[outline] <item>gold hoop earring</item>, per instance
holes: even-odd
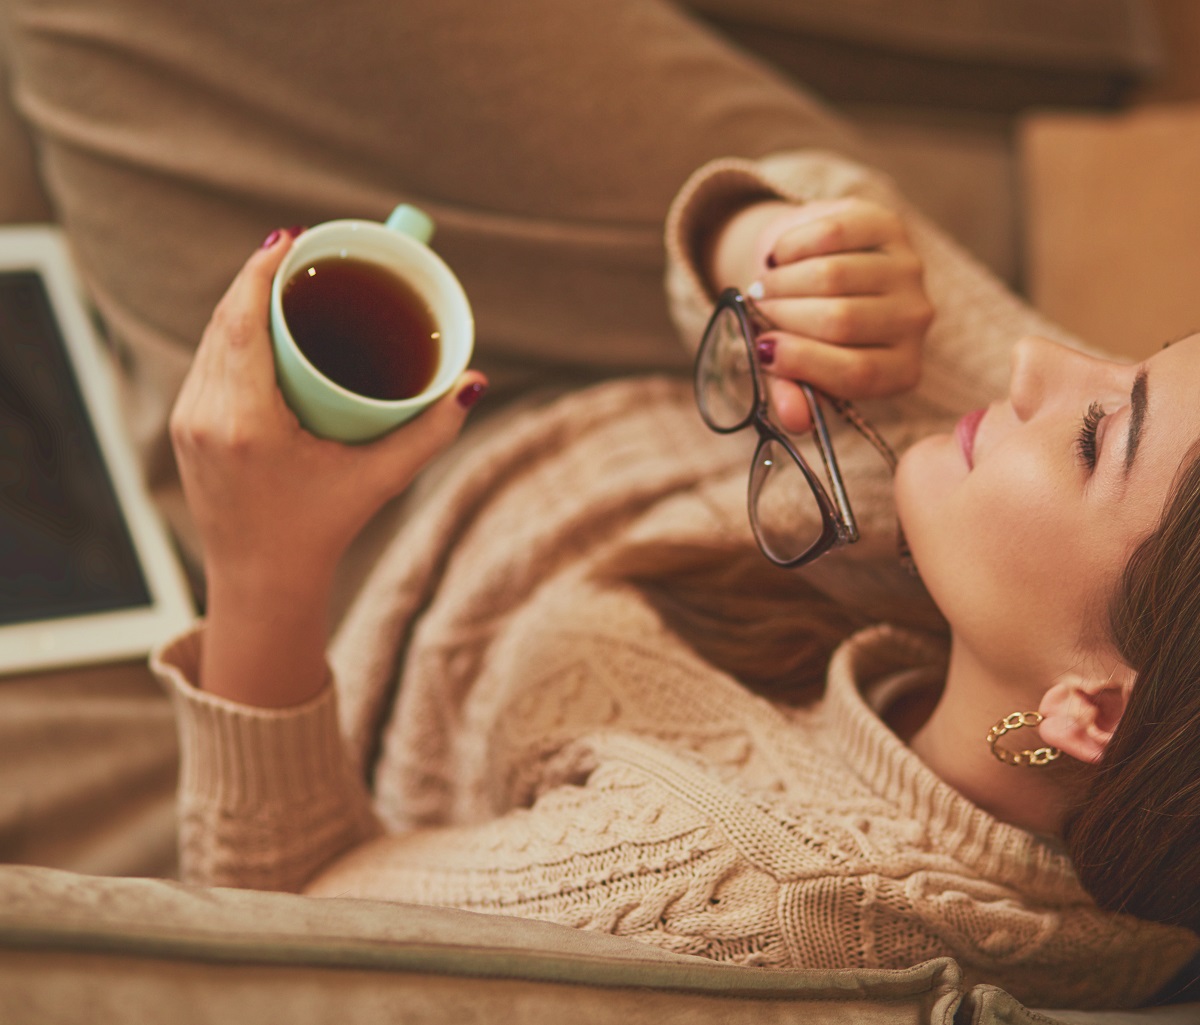
[[[1059,758],[1062,752],[1058,749],[1050,746],[1011,752],[996,745],[997,740],[1009,732],[1025,727],[1037,727],[1043,720],[1043,716],[1037,712],[1014,712],[1000,720],[991,727],[986,739],[992,754],[1000,761],[1008,765],[1021,766],[1042,767]]]

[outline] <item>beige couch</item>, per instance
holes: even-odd
[[[390,904],[193,888],[159,878],[172,872],[174,737],[167,703],[141,665],[121,665],[0,681],[0,860],[0,991],[0,1022],[196,1022],[555,1021],[673,1022],[968,1023],[1078,1022],[1093,1025],[1181,1025],[1200,1021],[1200,1003],[1182,1003],[1134,1012],[1031,1012],[995,987],[964,988],[956,964],[942,959],[900,971],[772,971],[723,965],[670,954],[629,941],[536,923]],[[909,192],[1008,280],[1020,284],[1022,246],[1012,133],[1015,115],[1030,103],[1109,105],[1155,67],[1157,50],[1146,6],[1132,0],[1061,0],[1019,5],[1008,0],[858,0],[696,0],[694,6],[750,47],[804,76],[851,109]],[[52,220],[54,210],[21,118],[0,101],[0,222]],[[35,782],[61,770],[59,749],[72,751],[71,786],[31,798]],[[138,752],[119,779],[105,774],[104,751],[115,745]]]
[[[811,1023],[815,1025],[1055,1025],[1195,1025],[1200,1003],[1120,1013],[1028,1010],[1002,990],[984,985],[965,990],[956,963],[942,958],[898,971],[778,971],[727,965],[658,950],[626,939],[539,923],[451,910],[229,890],[205,890],[157,880],[96,878],[42,868],[12,867],[0,872],[0,1021],[117,1023],[162,1021],[257,1025],[262,1022],[312,1023],[576,1022],[660,1025],[675,1022]]]

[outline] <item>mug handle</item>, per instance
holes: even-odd
[[[408,204],[400,204],[394,208],[385,223],[388,228],[408,235],[421,243],[428,245],[433,236],[435,228],[433,220],[423,211],[418,208]]]

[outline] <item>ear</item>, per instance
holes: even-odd
[[[1101,758],[1125,710],[1134,683],[1134,672],[1119,662],[1114,672],[1107,677],[1099,678],[1072,675],[1062,678],[1046,692],[1038,710],[1044,718],[1037,731],[1043,740],[1069,756],[1085,763],[1095,763]]]

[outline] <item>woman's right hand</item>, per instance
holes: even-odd
[[[218,305],[200,343],[171,416],[170,431],[186,499],[203,545],[208,602],[201,687],[246,704],[278,707],[299,704],[320,691],[325,681],[326,619],[336,565],[358,531],[390,499],[404,490],[420,470],[458,435],[470,407],[487,383],[480,373],[467,371],[446,396],[388,436],[368,444],[348,445],[315,437],[302,427],[277,388],[267,312],[273,275],[292,244],[289,233],[275,233],[250,257]]]

